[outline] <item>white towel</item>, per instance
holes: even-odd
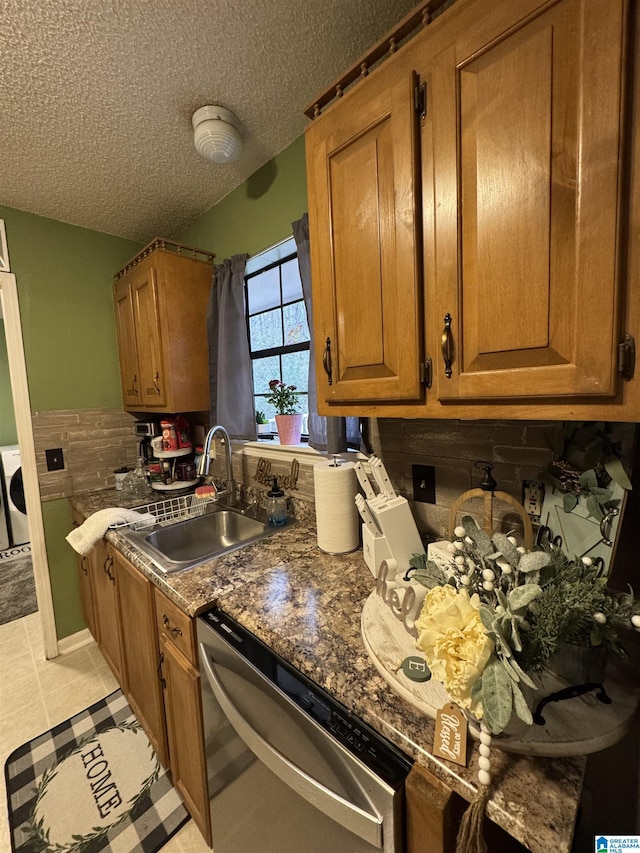
[[[82,555],[88,554],[93,548],[96,542],[100,540],[111,525],[122,523],[143,522],[148,521],[152,522],[156,519],[151,513],[140,513],[130,509],[115,507],[111,507],[95,512],[85,520],[83,524],[72,530],[65,538],[75,551]]]

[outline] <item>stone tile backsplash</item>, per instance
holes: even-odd
[[[522,479],[536,480],[552,457],[544,436],[555,427],[555,422],[487,421],[442,421],[391,419],[370,419],[369,439],[372,450],[383,459],[397,492],[410,500],[421,533],[430,539],[448,537],[449,508],[461,493],[478,485],[483,473],[474,463],[484,460],[494,465],[493,473],[500,489],[522,501]],[[40,488],[43,502],[113,487],[113,470],[119,466],[136,464],[138,441],[133,431],[134,417],[116,407],[35,412],[32,417]],[[412,464],[432,465],[435,469],[436,503],[413,502]],[[238,482],[251,490],[266,492],[268,487],[255,480],[259,459],[234,451],[234,474]],[[312,458],[300,453],[296,489],[286,490],[292,498],[313,504],[314,496]],[[45,451],[50,448],[62,448],[66,468],[60,471],[47,472]],[[285,459],[269,458],[271,472],[281,478],[291,473],[292,456]],[[211,466],[212,473],[223,474],[220,456]]]
[[[396,491],[411,501],[417,524],[423,534],[432,539],[449,538],[449,510],[453,502],[465,491],[478,487],[484,471],[474,466],[477,461],[485,461],[494,465],[493,474],[500,489],[522,502],[522,480],[540,480],[540,473],[553,456],[545,441],[545,434],[554,430],[556,422],[485,421],[377,419],[370,422],[372,450],[384,461]],[[432,465],[435,469],[436,504],[413,502],[412,464]],[[473,515],[480,520],[480,513],[472,511]]]
[[[113,469],[123,466],[135,464],[138,450],[138,440],[133,432],[134,418],[123,410],[114,408],[91,408],[32,412],[32,421],[39,483],[42,501],[54,500],[112,487],[114,482]],[[45,450],[62,448],[65,469],[48,472]]]

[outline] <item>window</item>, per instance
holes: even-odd
[[[245,282],[248,333],[253,372],[255,409],[264,413],[270,421],[276,414],[274,407],[265,401],[269,392],[269,380],[278,379],[288,385],[295,385],[299,393],[300,408],[303,413],[308,413],[308,379],[310,336],[298,265],[295,241],[291,238],[254,257],[247,263]]]

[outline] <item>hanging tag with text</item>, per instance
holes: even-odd
[[[434,755],[447,759],[463,766],[467,766],[467,739],[468,723],[461,709],[453,703],[449,703],[437,711],[434,744]]]

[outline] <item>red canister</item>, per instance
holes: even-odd
[[[163,450],[168,451],[173,451],[179,448],[177,431],[174,419],[163,419],[161,422],[163,445]]]

